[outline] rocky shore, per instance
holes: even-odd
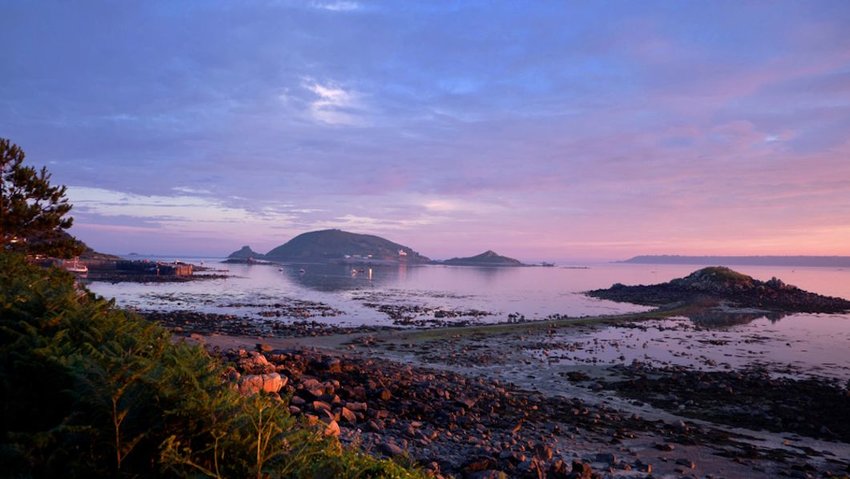
[[[529,391],[501,381],[359,355],[300,349],[276,349],[264,342],[251,349],[215,350],[232,367],[229,376],[247,394],[262,388],[290,401],[290,412],[312,423],[323,423],[327,433],[372,453],[418,464],[437,477],[480,478],[518,477],[531,478],[638,478],[662,477],[693,478],[746,477],[846,477],[850,470],[847,460],[808,447],[765,446],[744,433],[716,427],[710,423],[672,418],[666,420],[648,417],[602,403],[589,402],[579,398]],[[724,378],[727,387],[743,390],[757,386],[745,385],[750,376]],[[649,382],[645,390],[657,393],[666,385]],[[623,384],[607,383],[603,387],[627,392]],[[636,375],[624,384],[641,384]],[[672,390],[667,396],[683,394],[683,388]]]
[[[325,422],[329,434],[339,435],[344,442],[355,444],[373,453],[390,457],[407,457],[439,477],[517,477],[588,478],[611,477],[646,477],[654,469],[647,456],[613,447],[636,437],[635,431],[649,429],[667,439],[696,434],[699,430],[651,424],[606,408],[593,407],[577,399],[549,398],[495,382],[469,378],[455,373],[417,368],[397,363],[342,355],[328,355],[314,352],[274,350],[262,353],[231,349],[222,356],[236,367],[233,376],[243,383],[258,375],[278,374],[285,379],[279,394],[290,396],[291,412],[313,422]],[[670,460],[682,474],[696,468],[691,459],[671,456]],[[609,445],[597,451],[579,451],[570,446],[586,441]]]

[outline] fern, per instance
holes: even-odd
[[[21,257],[0,252],[0,468],[6,476],[35,477],[81,477],[154,476],[164,473],[185,477],[243,478],[324,477],[376,478],[381,477],[426,477],[413,469],[342,448],[337,440],[324,437],[316,426],[310,426],[289,415],[287,402],[260,394],[245,399],[225,380],[224,367],[201,348],[173,342],[168,331],[115,307],[115,303],[76,289],[73,278],[65,272],[31,266]]]

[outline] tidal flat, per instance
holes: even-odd
[[[850,314],[778,314],[749,309],[721,308],[722,318],[685,304],[656,310],[642,306],[631,311],[600,301],[596,307],[609,314],[584,315],[587,303],[570,303],[578,287],[550,288],[548,304],[561,308],[530,310],[516,294],[491,303],[487,287],[500,291],[507,286],[494,284],[503,273],[487,272],[478,290],[423,287],[422,272],[415,286],[398,282],[367,286],[354,277],[348,290],[298,292],[298,288],[235,290],[226,296],[213,291],[178,291],[157,285],[160,291],[144,293],[164,307],[145,314],[173,329],[176,337],[202,343],[245,376],[275,372],[287,379],[281,397],[291,396],[291,411],[312,421],[324,421],[340,438],[380,456],[407,456],[436,475],[446,477],[498,477],[497,470],[511,477],[568,477],[574,470],[601,477],[846,477],[850,472],[850,442],[845,411],[850,410]],[[392,314],[411,315],[415,324],[394,321]],[[442,311],[490,313],[446,315]],[[554,274],[581,275],[588,271],[567,271]]]

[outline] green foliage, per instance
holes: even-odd
[[[391,461],[381,461],[341,447],[339,442],[289,415],[287,403],[277,398],[260,394],[244,398],[226,381],[223,366],[200,348],[174,342],[166,330],[115,307],[113,303],[78,288],[69,274],[55,269],[44,270],[30,265],[19,255],[0,252],[0,470],[6,477],[157,477],[162,476],[230,478],[337,477],[365,478],[425,476]]]
[[[50,175],[45,167],[38,171],[34,167],[23,166],[25,155],[22,149],[7,139],[0,138],[0,251],[15,251],[64,257],[79,255],[83,250],[82,244],[63,231],[72,225],[73,219],[67,216],[72,207],[65,196],[66,186],[50,186]]]

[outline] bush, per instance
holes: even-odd
[[[0,252],[0,472],[6,477],[114,477],[118,476],[247,477],[424,477],[421,473],[341,447],[338,441],[289,415],[286,403],[263,394],[244,398],[224,379],[223,366],[199,347],[173,342],[169,332],[76,286],[72,276],[58,269],[42,269],[28,264],[21,256]]]

